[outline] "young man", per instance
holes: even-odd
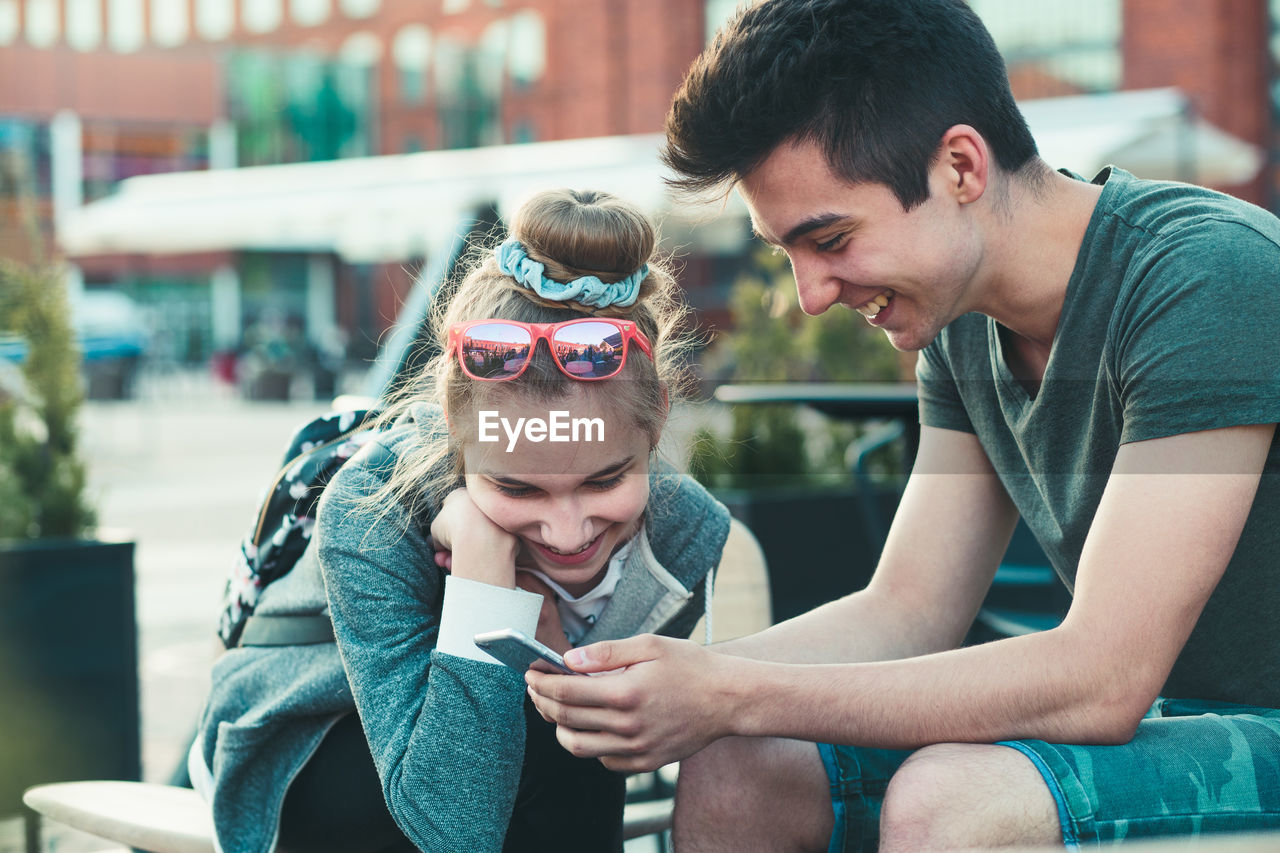
[[[960,0],[771,0],[739,13],[692,68],[669,116],[667,159],[690,189],[736,183],[760,237],[788,252],[803,306],[812,315],[836,306],[858,310],[902,350],[917,350],[922,431],[919,454],[874,578],[866,589],[749,638],[711,650],[650,636],[586,647],[567,656],[582,671],[626,670],[599,679],[529,674],[534,700],[569,750],[630,771],[683,760],[674,832],[679,850],[929,850],[1034,843],[1094,843],[1112,838],[1280,827],[1280,693],[1280,351],[1280,222],[1259,209],[1198,188],[1140,181],[1114,168],[1089,181],[1054,171],[1040,159],[1011,96],[1001,58],[977,17]],[[959,649],[1021,514],[1075,596],[1066,620],[1055,630]]]

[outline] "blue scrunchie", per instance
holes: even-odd
[[[543,276],[545,265],[528,257],[525,247],[512,237],[498,247],[496,257],[500,270],[545,299],[556,301],[574,301],[594,308],[606,308],[612,306],[630,307],[638,297],[641,283],[649,271],[647,264],[626,278],[614,283],[605,283],[595,276],[584,276],[567,283],[560,282]]]

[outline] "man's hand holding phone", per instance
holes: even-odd
[[[599,757],[608,769],[629,772],[649,771],[689,756],[722,736],[740,733],[733,730],[740,684],[732,669],[761,665],[754,661],[711,652],[693,642],[645,635],[577,648],[566,653],[566,664],[578,673],[599,674],[604,677],[580,679],[530,669],[525,676],[533,702],[544,718],[557,724],[557,739],[574,755]]]

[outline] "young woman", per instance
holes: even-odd
[[[510,626],[555,649],[648,631],[686,637],[710,603],[711,580],[729,531],[728,512],[695,483],[660,464],[654,454],[678,380],[680,303],[671,277],[654,258],[653,227],[637,209],[603,193],[556,191],[532,198],[513,219],[512,238],[482,258],[449,299],[437,325],[442,353],[385,417],[394,423],[339,470],[323,494],[312,542],[294,570],[265,589],[253,617],[328,611],[337,643],[235,648],[215,665],[212,695],[191,757],[192,777],[211,801],[220,846],[230,853],[343,851],[620,851],[623,778],[563,750],[527,698],[521,673],[495,662],[471,642],[475,634]]]

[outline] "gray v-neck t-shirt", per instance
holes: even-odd
[[[922,424],[976,433],[1012,500],[1066,584],[1072,588],[1082,549],[1120,444],[1215,428],[1280,421],[1280,219],[1236,199],[1194,186],[1141,180],[1111,167],[1093,179],[1103,187],[1074,268],[1043,381],[1033,396],[1014,376],[1005,359],[999,325],[989,317],[972,313],[954,320],[922,353],[917,366]],[[1165,695],[1280,707],[1280,432],[1276,434],[1253,507],[1234,555],[1165,685]]]

